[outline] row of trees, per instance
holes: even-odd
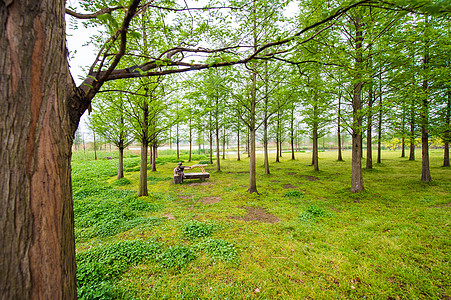
[[[196,133],[198,145],[206,135],[212,149],[213,141],[216,146],[216,171],[220,171],[220,146],[233,134],[238,142],[244,133],[249,144],[250,172],[249,193],[257,192],[255,169],[255,141],[259,134],[264,146],[265,173],[269,175],[268,143],[271,137],[280,151],[284,137],[289,138],[294,159],[295,140],[302,134],[312,138],[312,164],[318,172],[318,140],[336,126],[339,142],[339,160],[341,160],[341,137],[343,132],[351,134],[353,146],[353,166],[351,190],[357,192],[364,190],[361,172],[361,160],[366,143],[366,168],[373,168],[372,145],[378,143],[377,162],[381,163],[381,146],[383,139],[401,138],[404,157],[407,142],[410,150],[410,159],[415,159],[415,141],[420,135],[423,162],[422,181],[430,181],[428,150],[431,137],[440,138],[444,143],[444,166],[449,166],[450,116],[450,80],[449,59],[446,54],[451,36],[448,18],[390,10],[371,6],[362,6],[347,13],[332,25],[318,26],[310,38],[286,51],[264,51],[258,59],[249,62],[244,66],[232,66],[219,69],[209,69],[188,77],[159,78],[153,82],[137,80],[133,83],[117,81],[113,89],[109,84],[104,85],[96,112],[92,117],[92,124],[99,133],[114,129],[117,135],[111,140],[122,152],[125,138],[134,134],[143,145],[141,171],[145,173],[147,144],[151,143],[153,151],[173,134],[177,147],[181,138],[192,144]],[[240,32],[248,32],[245,37],[250,48],[256,52],[258,45],[269,42],[275,34],[285,31],[278,25],[287,18],[282,12],[288,1],[254,1],[232,16]],[[319,22],[331,3],[321,1],[300,2],[301,13],[290,18],[293,28]],[[145,47],[136,50],[139,55],[148,55],[145,30],[142,31]],[[144,179],[138,195],[147,195]],[[181,128],[187,128],[188,136],[181,136]],[[153,48],[164,42],[156,39]],[[212,39],[225,38],[216,36],[208,36]]]
[[[398,111],[401,131],[414,132],[421,130],[423,161],[423,180],[430,180],[428,165],[428,142],[432,123],[443,122],[443,136],[448,136],[449,105],[444,104],[444,99],[449,99],[449,38],[448,1],[396,0],[300,1],[293,18],[281,12],[290,1],[251,1],[231,0],[219,7],[215,0],[201,8],[190,5],[188,0],[181,7],[177,1],[109,0],[79,2],[88,13],[80,14],[60,0],[25,0],[21,1],[0,1],[0,94],[2,99],[0,113],[0,139],[2,143],[0,170],[1,239],[0,292],[5,299],[56,298],[72,299],[76,297],[74,223],[70,171],[71,150],[74,136],[82,114],[89,109],[95,96],[117,88],[113,85],[136,87],[126,92],[145,96],[133,98],[134,115],[143,124],[141,136],[143,159],[149,144],[160,131],[165,131],[163,119],[178,117],[161,114],[162,110],[153,110],[153,104],[165,106],[167,97],[159,96],[180,92],[169,83],[163,86],[162,81],[171,80],[167,75],[206,69],[240,65],[245,67],[220,72],[236,72],[237,76],[220,93],[229,93],[236,102],[236,110],[250,136],[250,173],[249,192],[256,192],[255,171],[255,139],[257,130],[262,129],[265,137],[268,119],[283,112],[275,103],[289,106],[294,100],[305,101],[303,107],[312,111],[311,132],[320,132],[321,124],[319,116],[327,119],[328,103],[338,95],[341,116],[347,110],[351,112],[348,118],[340,118],[351,132],[353,149],[351,191],[358,192],[364,190],[361,173],[362,132],[371,130],[369,114],[380,122],[386,114],[377,114],[373,105],[379,102],[380,111]],[[88,26],[102,26],[101,34],[94,39],[99,51],[82,85],[76,86],[68,68],[68,52],[65,46],[65,13],[80,19],[88,20]]]

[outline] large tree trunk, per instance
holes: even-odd
[[[79,118],[89,104],[80,101],[73,93],[78,93],[68,70],[65,40],[64,1],[0,1],[0,140],[2,144],[0,152],[0,258],[0,299],[76,299],[74,224],[70,165],[72,145]]]
[[[362,154],[362,135],[361,131],[362,125],[362,113],[361,96],[363,83],[361,79],[362,74],[358,74],[362,71],[362,61],[363,63],[362,50],[363,35],[362,28],[363,26],[360,22],[362,18],[357,17],[355,21],[356,35],[356,49],[355,66],[357,74],[356,82],[354,84],[353,103],[353,115],[352,138],[352,171],[351,192],[355,193],[364,191],[361,162]]]

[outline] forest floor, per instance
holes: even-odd
[[[78,287],[79,298],[90,299],[360,299],[451,299],[451,168],[442,168],[442,151],[432,149],[430,166],[433,182],[421,183],[421,157],[414,162],[400,156],[400,151],[384,151],[382,164],[374,164],[373,170],[363,170],[365,192],[354,194],[350,192],[351,168],[350,151],[344,152],[344,162],[337,162],[335,152],[320,152],[319,172],[312,171],[310,153],[296,153],[296,160],[290,160],[291,154],[284,154],[279,163],[270,162],[271,175],[265,175],[262,155],[257,160],[257,194],[248,194],[249,160],[245,156],[238,162],[234,156],[221,161],[221,172],[217,173],[215,164],[207,167],[210,177],[206,182],[191,180],[177,186],[173,182],[172,173],[177,161],[172,155],[158,157],[157,172],[148,172],[149,197],[137,197],[140,157],[128,154],[125,160],[125,179],[116,182],[117,159],[84,160],[80,154],[75,154],[72,164]],[[183,156],[184,165],[196,164],[208,158],[196,155],[191,163]],[[110,153],[99,156],[116,156]]]

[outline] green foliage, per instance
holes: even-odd
[[[127,206],[132,210],[136,211],[155,212],[162,210],[164,206],[160,204],[151,203],[147,201],[145,201],[141,198],[134,197],[128,201],[127,202]]]
[[[147,181],[153,182],[164,181],[170,181],[174,179],[171,177],[167,177],[161,178],[152,176],[148,176],[147,179]]]
[[[113,186],[125,186],[131,184],[131,181],[128,179],[124,177],[112,183]]]
[[[198,249],[203,250],[211,256],[214,261],[234,262],[236,263],[238,258],[238,254],[236,249],[233,244],[223,240],[219,239],[208,238],[198,244],[197,247]]]
[[[304,197],[304,193],[300,191],[289,191],[285,193],[284,197],[293,197],[300,198]]]
[[[298,218],[302,221],[315,221],[319,218],[326,216],[326,214],[324,210],[320,207],[313,205],[309,205],[306,211],[301,213]]]
[[[110,186],[97,186],[81,188],[74,194],[75,240],[94,238],[92,237],[108,237],[131,229],[137,226],[145,224],[155,225],[159,223],[162,219],[154,217],[143,217],[140,212],[157,212],[165,207],[160,204],[152,203],[136,197],[135,192],[124,190],[116,190]]]
[[[199,164],[210,164],[210,161],[204,160],[203,161],[199,161]]]
[[[190,221],[184,226],[183,231],[184,235],[188,238],[191,239],[200,238],[210,236],[213,232],[216,226],[212,224],[208,224],[197,221]]]
[[[155,260],[157,256],[161,251],[161,244],[151,241],[133,240],[135,241],[121,241],[106,245],[102,245],[76,254],[77,270],[78,299],[111,299],[115,298],[115,289],[111,282],[116,279],[125,272],[132,266],[146,260],[148,261]]]
[[[183,246],[179,245],[175,245],[170,247],[166,250],[161,253],[157,258],[159,265],[164,268],[171,269],[171,268],[178,269],[182,268],[185,265],[189,263],[194,260],[196,256],[190,247]]]

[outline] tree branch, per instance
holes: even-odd
[[[119,6],[118,7],[108,8],[110,7],[104,8],[96,12],[88,14],[83,14],[72,11],[67,8],[65,9],[65,13],[76,18],[81,19],[93,19],[101,15],[105,14],[109,14],[114,11],[117,10],[121,9],[125,9],[125,7]]]

